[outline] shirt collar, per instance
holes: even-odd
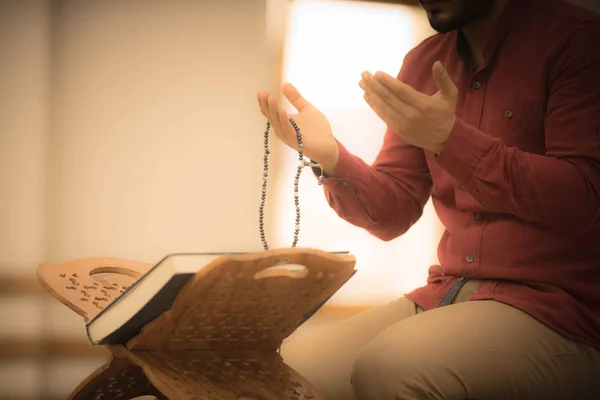
[[[519,18],[525,11],[523,6],[528,5],[529,0],[510,0],[505,7],[502,13],[496,22],[488,37],[483,49],[483,56],[487,66],[492,62],[499,49],[502,45],[511,29],[517,22]],[[468,62],[470,58],[470,49],[465,37],[461,30],[456,30],[456,52],[458,57],[464,62]]]

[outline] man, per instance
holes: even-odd
[[[327,119],[289,84],[282,89],[299,114],[293,116],[303,135],[304,154],[324,166],[326,199],[340,217],[386,241],[405,233],[419,218],[429,195],[446,230],[439,244],[440,265],[431,267],[426,285],[389,304],[359,314],[306,339],[293,339],[283,348],[283,358],[329,399],[390,400],[397,399],[476,400],[535,400],[600,399],[600,50],[600,17],[561,0],[420,0],[433,28],[439,32],[408,53],[397,79],[383,73],[365,74],[360,82],[366,101],[388,126],[382,148],[373,166],[348,152],[333,136]],[[261,112],[268,118],[280,139],[295,149],[296,135],[278,101],[262,91],[258,96]]]

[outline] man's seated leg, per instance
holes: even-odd
[[[406,298],[401,298],[388,304],[365,311],[319,331],[313,334],[293,335],[285,342],[282,348],[282,356],[285,362],[308,380],[325,398],[333,400],[354,400],[351,382],[352,369],[355,362],[365,345],[370,342],[380,333],[399,321],[412,317],[423,310]]]
[[[421,313],[393,325],[377,336],[364,348],[355,365],[352,379],[356,397],[360,400],[463,400],[467,399],[488,400],[538,400],[597,399],[600,394],[600,351],[565,338],[516,308],[494,301],[460,302],[459,303]]]

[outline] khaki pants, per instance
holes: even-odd
[[[287,364],[304,376],[329,400],[467,400],[595,400],[600,399],[600,352],[591,347],[565,338],[513,307],[494,301],[466,302],[467,297],[476,291],[477,281],[468,281],[462,288],[453,304],[425,312],[408,299],[403,298],[359,314],[311,335],[292,336],[283,346],[282,355]]]

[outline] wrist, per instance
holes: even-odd
[[[336,141],[332,144],[332,149],[330,153],[322,159],[319,163],[322,166],[324,175],[328,177],[334,177],[336,168],[339,161],[339,149],[338,142]]]

